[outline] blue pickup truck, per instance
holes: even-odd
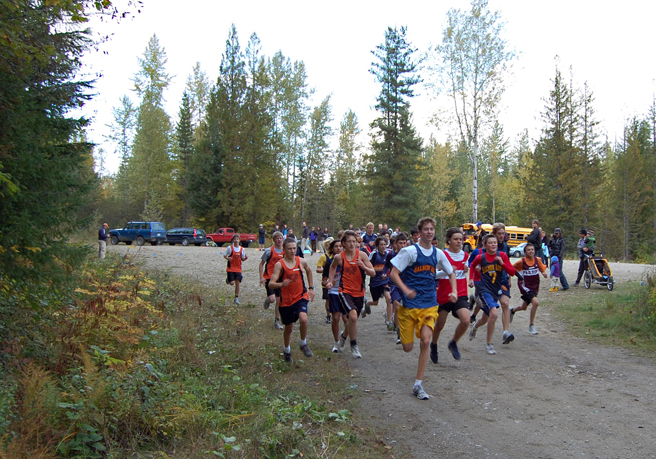
[[[112,245],[116,245],[123,241],[127,245],[131,245],[134,240],[139,247],[148,242],[152,245],[156,245],[162,242],[166,239],[166,230],[164,224],[160,222],[128,222],[123,229],[113,229],[109,232]]]

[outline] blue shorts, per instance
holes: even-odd
[[[308,304],[308,300],[302,299],[290,306],[283,307],[279,307],[282,325],[287,325],[295,323],[299,318],[300,313],[307,313]]]
[[[264,236],[260,236],[258,240],[258,243],[263,245],[265,243],[265,239]]]
[[[398,303],[402,303],[402,294],[401,290],[397,287],[393,285],[390,285],[390,292],[391,300],[392,302],[397,301]]]
[[[338,294],[329,294],[328,296],[328,300],[329,304],[328,309],[330,313],[340,313],[341,311],[340,301],[339,296]]]
[[[488,292],[481,292],[480,296],[481,304],[481,309],[485,315],[490,315],[490,310],[499,307],[498,298],[496,298]]]

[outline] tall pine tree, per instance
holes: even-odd
[[[389,27],[385,33],[384,43],[378,46],[372,53],[376,58],[370,71],[381,86],[381,92],[377,99],[376,109],[380,115],[371,123],[372,153],[367,157],[366,174],[372,198],[371,213],[394,226],[408,227],[415,224],[419,216],[418,191],[417,182],[421,173],[420,169],[422,162],[422,141],[412,124],[410,109],[410,100],[414,95],[413,87],[422,81],[416,74],[418,65],[416,51],[406,39],[406,27],[394,28]]]

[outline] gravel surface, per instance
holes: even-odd
[[[425,402],[410,396],[416,370],[419,344],[407,355],[395,341],[395,334],[387,332],[382,316],[383,306],[375,307],[372,315],[360,321],[358,342],[363,358],[354,360],[347,353],[339,357],[350,360],[354,383],[363,391],[360,407],[373,423],[388,432],[385,443],[416,458],[620,458],[656,458],[656,370],[653,359],[633,355],[627,350],[593,344],[568,334],[564,325],[551,317],[551,307],[562,295],[617,294],[595,284],[590,291],[578,286],[556,294],[547,292],[548,282],[543,281],[540,296],[542,302],[535,322],[540,335],[528,334],[528,311],[518,313],[511,327],[517,339],[508,345],[501,345],[501,320],[496,327],[494,343],[498,354],[491,357],[484,352],[484,329],[473,342],[465,335],[459,344],[463,359],[455,361],[445,347],[457,323],[453,317],[448,320],[439,343],[439,365],[429,362],[423,385],[432,398]],[[146,267],[158,269],[220,287],[230,302],[233,289],[225,284],[225,259],[220,255],[226,248],[166,246],[120,246],[108,246],[108,251],[126,254],[144,262]],[[257,270],[262,253],[249,247],[240,302],[260,305],[265,292],[259,289]],[[332,348],[330,326],[324,323],[323,302],[319,296],[310,306],[310,326],[307,342],[314,348]],[[610,263],[616,282],[639,281],[650,267],[644,265]],[[564,261],[564,271],[572,285],[575,279],[578,261]],[[273,311],[257,307],[252,313],[273,320]],[[521,304],[517,291],[513,286],[511,306]],[[319,255],[306,256],[313,268]],[[315,285],[319,285],[320,276],[315,274]]]

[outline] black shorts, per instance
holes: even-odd
[[[281,294],[280,293],[280,289],[270,289],[269,286],[270,279],[268,279],[265,281],[265,285],[266,291],[267,296],[275,295],[275,297],[280,298]]]
[[[328,289],[324,287],[322,287],[322,299],[327,300],[328,298]]]
[[[530,292],[526,292],[521,295],[521,299],[525,302],[530,305],[532,300],[532,299],[537,297],[537,293],[536,293],[532,291],[528,291]]]
[[[501,291],[501,296],[506,296],[511,299],[509,277],[502,282]]]
[[[341,313],[341,307],[340,302],[339,295],[334,294],[330,294],[328,295],[329,307],[329,312],[332,313]]]
[[[302,299],[290,306],[283,307],[279,307],[282,325],[288,325],[296,322],[299,318],[300,313],[307,313],[308,304],[308,300]]]
[[[456,303],[449,302],[439,305],[439,313],[446,312],[451,312],[454,317],[458,317],[457,311],[463,308],[469,310],[469,304],[467,296],[459,296]]]
[[[341,314],[348,315],[351,310],[356,310],[359,318],[364,305],[364,297],[354,297],[348,294],[344,293],[339,293],[340,304],[341,308]]]
[[[243,279],[243,275],[239,272],[227,272],[227,278],[226,282],[229,283],[236,281],[237,281],[241,282]]]
[[[384,285],[376,286],[371,286],[370,284],[370,291],[372,298],[373,301],[378,301],[384,294],[385,288],[388,286]]]

